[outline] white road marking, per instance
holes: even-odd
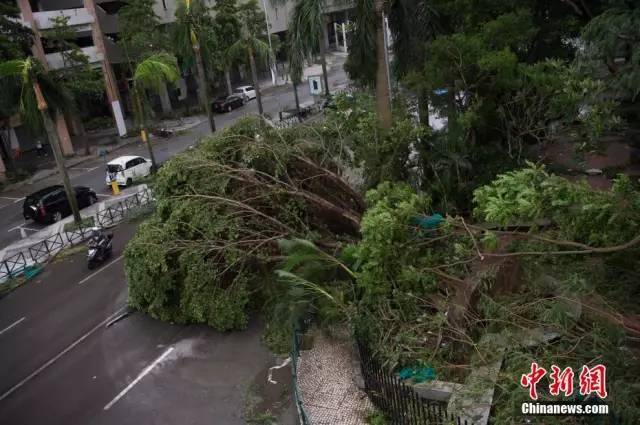
[[[0,402],[16,391],[58,360],[68,352],[70,351],[95,332],[107,323],[115,316],[119,314],[126,309],[126,306],[120,309],[116,312],[108,317],[90,330],[68,346],[62,351],[37,369],[17,384],[12,387],[0,396]]]
[[[0,199],[5,199],[16,202],[20,202],[19,201],[24,199],[24,197],[20,198],[10,197],[0,196]]]
[[[14,204],[22,201],[26,198],[24,197],[16,199],[13,203],[14,203]]]
[[[125,388],[112,400],[108,404],[104,406],[103,410],[108,410],[116,403],[142,379],[149,373],[153,370],[152,369],[165,359],[174,349],[174,347],[169,347],[164,353],[150,364]]]
[[[97,166],[95,167],[94,167],[87,169],[87,172],[90,172],[95,170],[101,167]]]
[[[113,264],[117,262],[124,257],[121,255],[115,259],[111,262],[95,272],[78,282],[78,285],[81,285],[89,280]]]
[[[1,335],[19,324],[20,323],[26,319],[26,317],[23,317],[21,318],[4,329],[0,331],[0,335]]]
[[[34,229],[26,227],[22,225],[19,225],[7,230],[7,232],[11,232],[11,231],[23,229],[35,232],[39,231],[39,229]]]
[[[105,197],[109,198],[113,195],[107,194],[103,194],[97,193],[96,196],[101,197]]]

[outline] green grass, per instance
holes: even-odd
[[[0,284],[0,299],[6,295],[11,292],[15,289],[23,284],[28,280],[23,276],[19,276],[17,277],[11,278],[4,282]]]

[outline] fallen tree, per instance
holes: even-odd
[[[125,252],[125,266],[130,288],[130,304],[160,319],[184,323],[206,323],[220,330],[244,328],[247,321],[247,308],[254,293],[269,280],[271,268],[280,257],[277,241],[284,238],[300,237],[312,240],[320,246],[333,246],[338,239],[351,240],[359,234],[360,220],[365,205],[361,195],[342,179],[340,166],[319,141],[309,137],[310,133],[293,129],[284,132],[267,128],[259,118],[246,118],[216,137],[203,140],[196,148],[169,161],[159,172],[154,187],[157,207],[153,217],[141,226]]]

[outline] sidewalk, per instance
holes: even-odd
[[[107,130],[103,139],[103,144],[99,141],[90,147],[90,155],[76,155],[65,160],[65,164],[67,169],[77,166],[87,161],[95,159],[99,156],[99,151],[104,150],[108,154],[130,145],[141,142],[138,135],[131,135],[126,138],[113,137]],[[7,192],[18,189],[23,186],[30,185],[54,175],[58,173],[52,153],[43,159],[36,156],[35,152],[28,152],[41,163],[36,165],[39,170],[30,177],[15,183],[5,185],[0,192]],[[159,126],[170,129],[176,132],[186,131],[198,125],[206,119],[201,114],[180,119],[165,120],[160,122]],[[153,140],[155,136],[149,135],[150,139]]]

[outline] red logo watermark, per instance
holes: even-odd
[[[600,398],[603,399],[607,397],[606,384],[606,366],[599,364],[590,368],[584,364],[579,376],[579,393],[585,396],[594,393]],[[558,396],[562,393],[565,396],[571,396],[574,391],[574,373],[571,367],[567,367],[563,369],[553,364],[549,376],[551,381],[549,385],[549,393],[554,396]],[[520,382],[521,386],[528,388],[530,398],[533,400],[538,400],[537,385],[547,373],[546,369],[540,366],[536,362],[532,362],[530,372],[521,376]]]

